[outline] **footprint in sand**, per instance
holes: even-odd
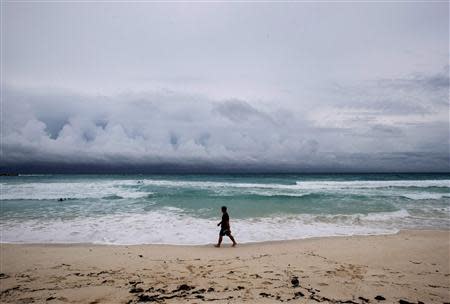
[[[10,277],[10,276],[4,273],[0,273],[0,279],[6,279]]]
[[[187,265],[186,267],[189,271],[190,273],[194,273],[194,269],[193,271],[194,266],[192,265]]]

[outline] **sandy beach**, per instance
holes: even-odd
[[[209,246],[182,246],[160,245],[116,246],[83,244],[69,245],[49,245],[1,244],[1,303],[130,303],[148,302],[187,303],[201,303],[205,301],[220,303],[271,303],[280,302],[309,303],[443,303],[450,302],[449,231],[427,231],[413,230],[390,235],[317,238],[301,240],[246,244],[233,248],[227,243],[220,249]]]

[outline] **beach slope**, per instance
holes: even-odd
[[[141,302],[188,303],[212,302],[217,303],[278,303],[288,301],[292,303],[441,303],[450,302],[450,272],[449,265],[450,231],[425,231],[413,230],[390,235],[317,238],[301,240],[246,244],[233,248],[227,243],[220,249],[209,246],[180,246],[158,245],[117,246],[82,244],[70,245],[27,245],[1,244],[0,303],[137,303]]]

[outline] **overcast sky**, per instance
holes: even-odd
[[[155,168],[170,167],[208,170],[263,171],[449,171],[449,2],[443,2],[239,3],[138,3],[14,2],[2,3],[2,167],[70,166]]]

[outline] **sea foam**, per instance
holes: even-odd
[[[90,243],[113,244],[187,244],[191,245],[210,244],[216,241],[218,234],[217,220],[196,218],[182,214],[179,210],[167,208],[163,210],[151,212],[144,214],[123,214],[90,218],[79,218],[68,220],[42,220],[12,221],[1,224],[2,234],[2,242],[27,243]],[[279,216],[268,218],[258,218],[231,220],[232,232],[240,243],[296,239],[325,236],[381,234],[398,232],[396,227],[378,227],[376,223],[390,218],[390,214],[386,214],[381,217],[371,218],[364,215],[324,217],[327,219],[316,216]],[[392,213],[393,217],[398,219],[400,214]]]

